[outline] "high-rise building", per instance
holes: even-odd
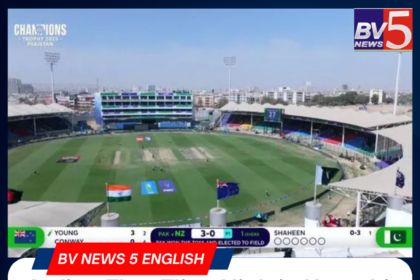
[[[82,92],[78,94],[76,99],[76,103],[79,110],[88,111],[93,109],[95,105],[95,94],[93,94],[85,92]]]
[[[304,103],[305,101],[305,92],[299,91],[293,91],[289,90],[291,91],[284,91],[283,94],[283,99],[284,101],[289,103],[290,104],[297,104]]]
[[[156,92],[156,86],[154,85],[147,85],[147,92]]]
[[[378,95],[378,104],[381,104],[385,101],[386,97],[386,93],[381,89],[371,89],[369,93],[369,99],[371,104],[372,102],[372,98],[374,95]]]
[[[32,94],[34,93],[34,89],[32,85],[30,84],[22,84],[21,87],[21,92],[19,93],[28,94]]]
[[[88,93],[95,94],[97,91],[98,93],[98,88],[96,87],[87,87],[89,88],[85,88],[84,91]]]
[[[203,107],[207,107],[207,108],[216,106],[215,105],[215,99],[213,94],[196,94],[198,95],[194,95],[194,103],[196,106]]]
[[[21,93],[22,89],[22,84],[20,79],[13,78],[9,78],[8,81],[8,94],[19,93]]]

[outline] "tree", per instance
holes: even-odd
[[[412,94],[408,94],[404,95],[400,95],[400,97],[398,99],[398,103],[404,105],[412,105]]]
[[[217,106],[218,108],[222,108],[224,106],[229,103],[228,99],[226,98],[222,98],[218,101]]]
[[[18,99],[20,103],[26,104],[29,105],[33,105],[33,102],[26,97],[24,98],[21,97]]]
[[[284,99],[277,99],[277,104],[281,104],[286,106],[290,104],[288,102],[283,100]]]
[[[276,100],[274,98],[265,96],[261,98],[261,104],[269,103],[270,104],[274,105],[276,104]]]
[[[342,105],[354,105],[355,103],[355,99],[358,95],[357,92],[351,91],[349,91],[344,94],[340,96],[340,100],[342,103]]]
[[[372,104],[377,105],[379,101],[379,96],[376,94],[374,94],[371,99],[371,103],[374,103]]]
[[[394,103],[394,99],[390,97],[388,97],[385,99],[385,103],[387,104],[391,104]]]
[[[255,103],[255,98],[253,97],[249,97],[251,98],[248,98],[247,102],[248,104],[252,104]]]
[[[316,94],[318,95],[314,95],[311,100],[314,104],[319,105],[321,105],[324,101],[324,96],[321,94]]]
[[[367,105],[369,102],[369,96],[363,95],[357,95],[354,100],[355,104],[360,105]]]

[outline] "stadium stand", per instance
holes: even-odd
[[[74,131],[81,132],[91,131],[94,129],[89,125],[88,125],[86,121],[79,121],[75,124],[74,129]]]
[[[293,133],[300,137],[308,137],[308,123],[313,137],[324,143],[339,145],[346,151],[350,150],[357,151],[375,158],[375,163],[381,170],[354,179],[341,181],[333,184],[333,187],[344,190],[361,191],[383,195],[396,194],[395,184],[389,182],[395,182],[396,171],[400,168],[406,172],[406,187],[398,191],[398,195],[408,198],[412,198],[412,118],[406,115],[395,115],[388,113],[368,112],[364,110],[358,111],[349,109],[310,107],[290,105],[289,106],[265,104],[238,104],[231,102],[220,109],[227,127],[232,120],[238,121],[236,115],[250,115],[255,118],[263,116],[266,108],[276,108],[283,109],[282,118],[283,131],[289,134]],[[260,118],[251,129],[258,130],[271,124],[261,122]],[[229,114],[229,118],[225,119],[225,114]]]
[[[44,105],[44,104],[29,105],[25,104],[8,104],[8,141],[12,142],[30,138],[39,137],[53,133],[67,132],[71,130],[72,126],[71,122],[69,120],[69,114],[74,112],[72,110],[57,104]]]
[[[253,122],[255,126],[251,126],[251,117],[248,115],[243,115],[229,114],[229,118],[224,120],[225,127],[246,129],[258,131],[271,131],[277,125],[269,123],[264,123],[263,117],[259,116],[255,116]],[[374,152],[374,136],[370,134],[348,129],[345,136],[345,147],[348,149],[360,152],[366,152],[370,153]],[[316,139],[322,142],[337,145],[342,145],[342,128],[321,124],[314,124],[314,128],[320,132],[316,137]],[[285,136],[310,138],[310,123],[306,121],[296,120],[284,119],[283,126],[283,132]]]
[[[231,116],[231,114],[227,113],[223,115],[220,125],[223,127],[227,126],[229,122],[229,120]]]
[[[38,135],[46,134],[57,131],[65,131],[71,129],[71,123],[67,119],[59,117],[48,117],[44,118],[37,118],[34,127],[34,123],[33,119],[19,120],[13,121],[9,121],[8,125],[9,139],[21,138],[35,136],[35,131],[37,136]]]
[[[315,140],[325,143],[342,146],[350,150],[365,154],[371,154],[375,152],[375,135],[371,133],[375,128],[399,123],[403,124],[411,122],[411,118],[404,116],[394,116],[390,114],[372,113],[364,111],[361,112],[347,109],[329,108],[317,108],[309,107],[288,105],[290,106],[263,104],[254,104],[250,105],[245,103],[239,104],[229,103],[220,110],[224,112],[220,126],[226,128],[243,129],[266,133],[280,133],[280,129],[278,124],[268,123],[264,122],[263,116],[264,108],[279,108],[285,110],[281,132],[283,136],[295,138],[311,139],[311,124],[312,122],[314,132],[313,136]],[[343,124],[353,123],[356,129],[346,127],[343,140]],[[362,130],[356,130],[359,126]],[[338,122],[339,119],[344,122]]]
[[[31,116],[36,116],[48,114],[61,113],[68,113],[73,112],[72,110],[68,108],[54,103],[54,104],[47,105],[41,104],[32,105],[22,104],[14,105],[16,104],[8,104],[8,118],[14,117]]]
[[[190,127],[190,123],[186,122],[174,122],[167,121],[163,122],[159,122],[158,124],[158,127],[164,129],[185,129]]]

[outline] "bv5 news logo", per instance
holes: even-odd
[[[413,20],[412,9],[354,9],[354,51],[412,51],[412,24]]]

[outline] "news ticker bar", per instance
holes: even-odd
[[[301,247],[328,248],[350,247],[359,248],[412,248],[412,228],[281,228],[160,228],[131,228],[121,227],[111,228],[89,227],[74,228],[22,227],[8,227],[8,248],[54,248],[57,243],[217,243],[218,247],[231,248],[255,247],[276,248],[297,248]]]

